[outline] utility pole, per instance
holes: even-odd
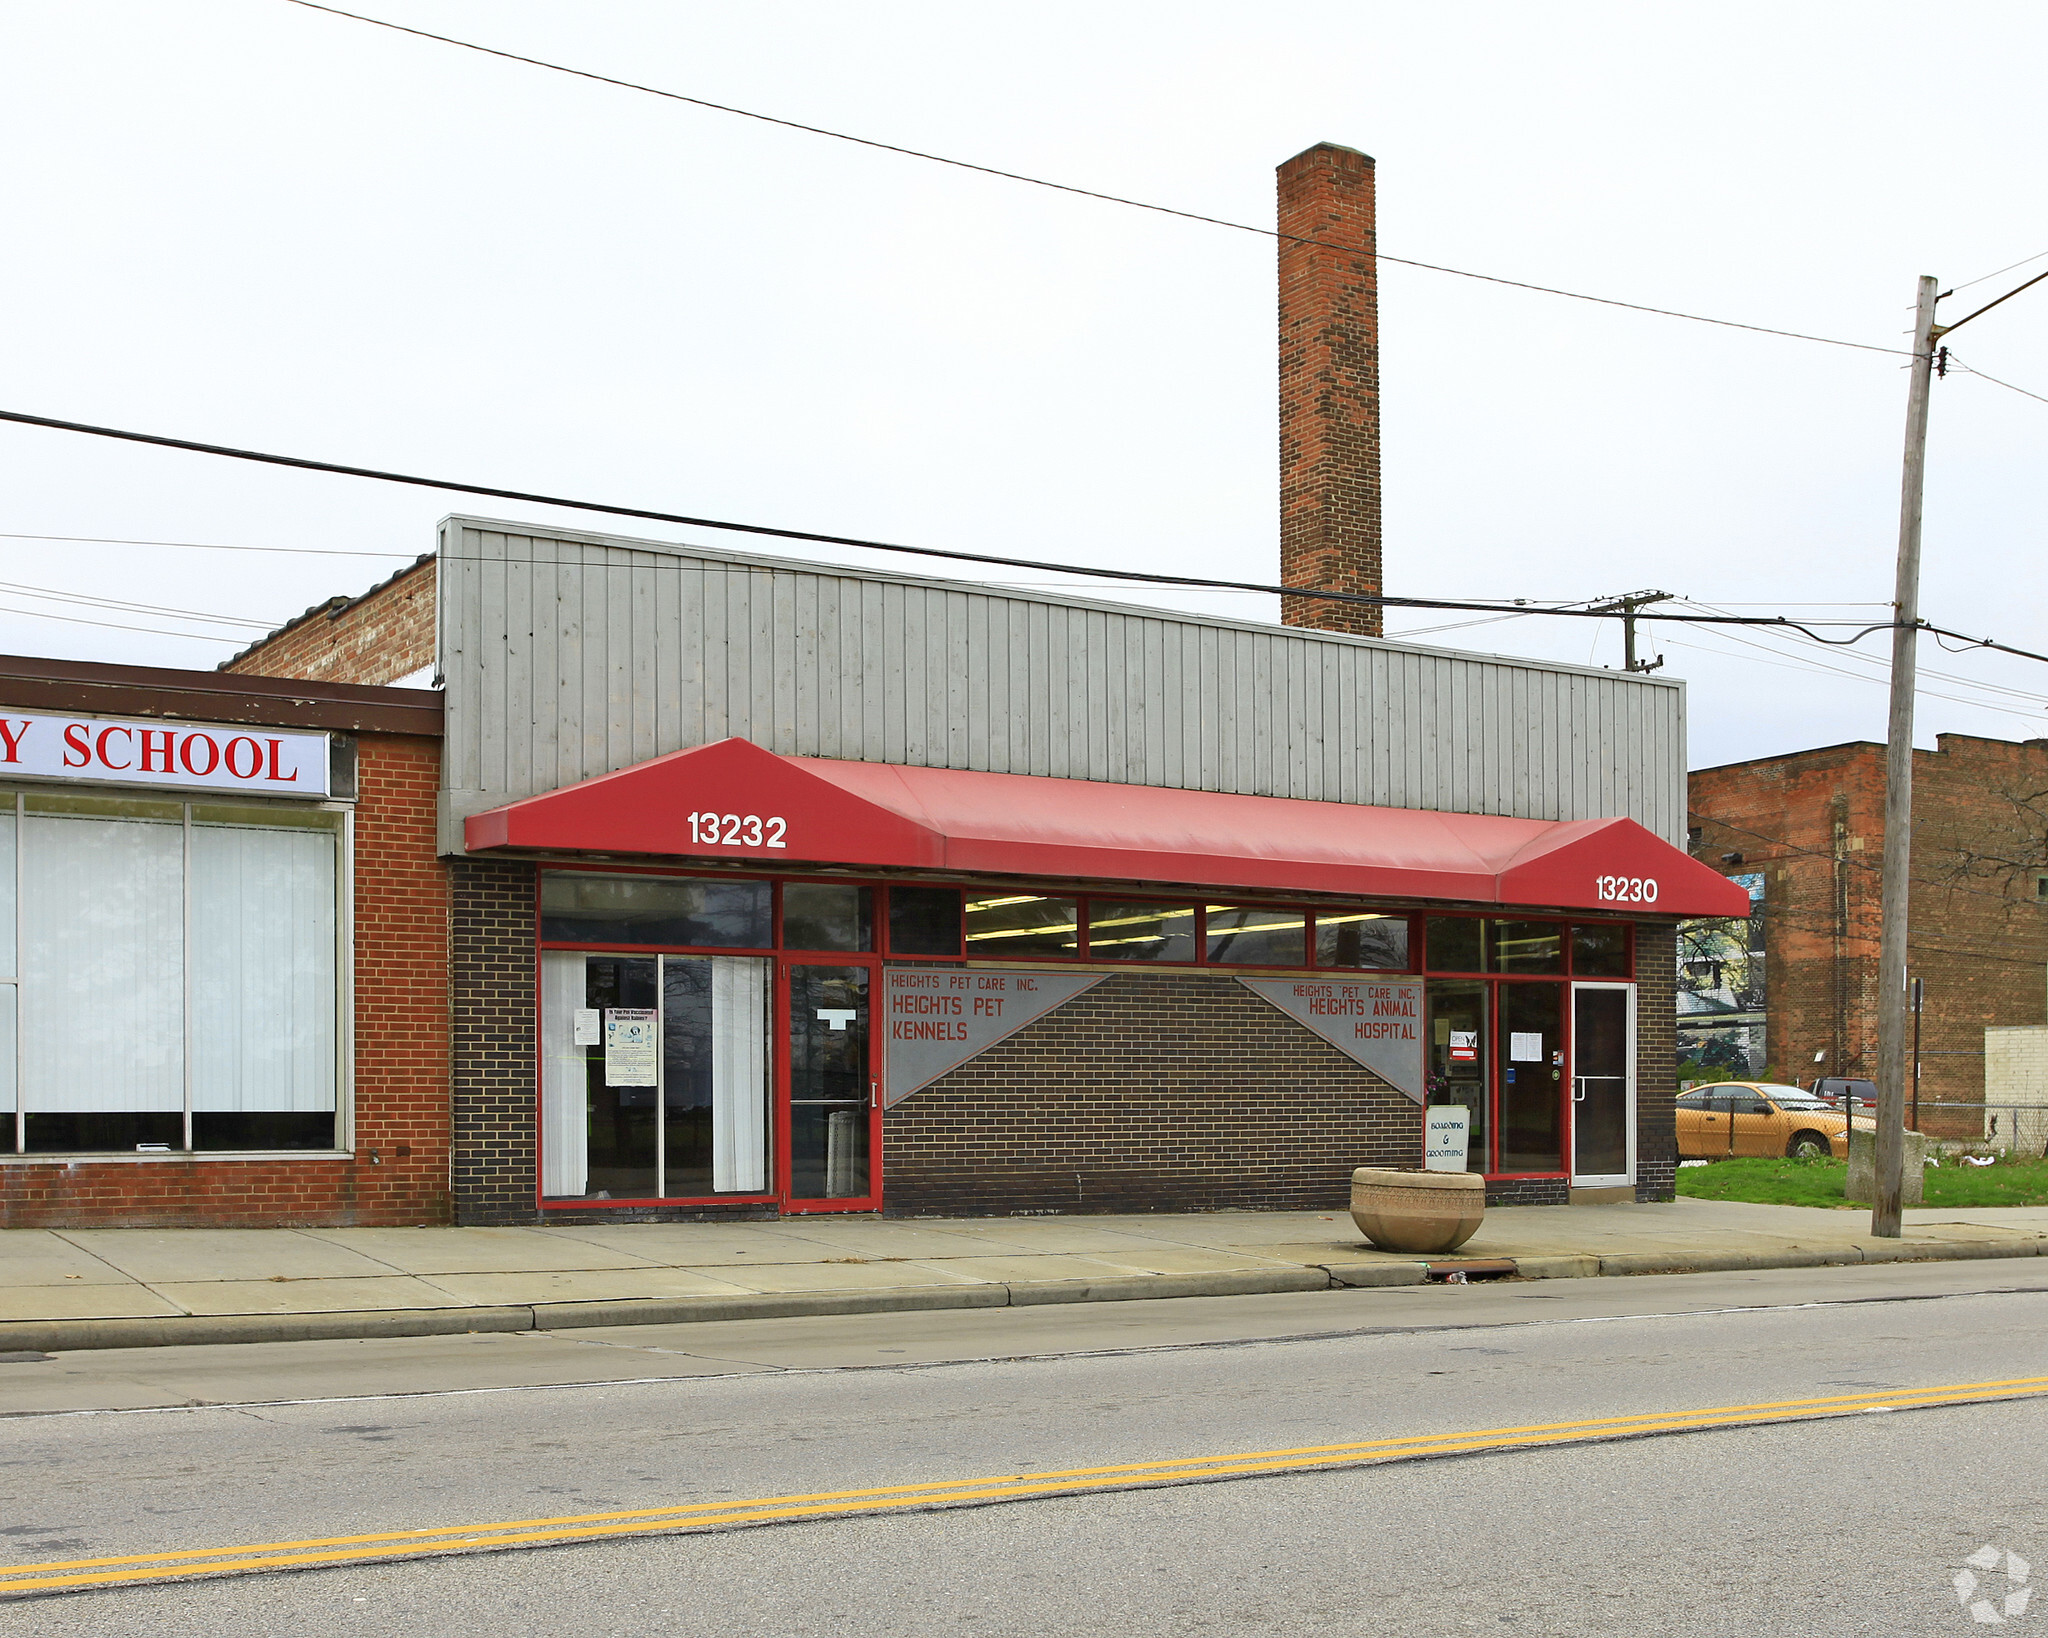
[[[1623,613],[1625,671],[1648,673],[1665,664],[1661,655],[1653,660],[1639,662],[1637,655],[1636,628],[1636,612],[1639,608],[1659,602],[1671,600],[1674,595],[1656,590],[1644,590],[1589,605],[1590,612],[1619,612]]]
[[[1888,730],[1879,971],[1879,1066],[1874,1157],[1873,1236],[1895,1238],[1901,1234],[1904,1139],[1909,877],[1912,848],[1913,727],[1917,661],[1918,606],[1925,456],[1939,282],[1923,275],[1918,286],[1904,451]]]
[[[1888,733],[1879,974],[1879,1067],[1874,1154],[1873,1236],[1896,1238],[1900,1236],[1908,1005],[1908,912],[1912,809],[1912,738],[1917,658],[1918,602],[1924,469],[1931,380],[1937,366],[1936,342],[2047,278],[2042,272],[1947,326],[1935,323],[1935,307],[1942,294],[1935,278],[1923,275],[1918,284],[1904,454]],[[1945,376],[1948,348],[1939,351],[1939,367]]]

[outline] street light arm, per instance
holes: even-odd
[[[1943,338],[1972,320],[2036,284],[2048,279],[2048,272],[2043,272],[1991,302],[1949,325],[1938,324],[1933,327],[1929,337],[1930,342]]]

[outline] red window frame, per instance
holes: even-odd
[[[1007,885],[951,881],[893,883],[831,874],[742,872],[649,866],[547,862],[537,868],[533,923],[537,949],[624,955],[734,955],[772,958],[776,1026],[771,1039],[771,1150],[778,1186],[759,1193],[590,1201],[541,1198],[539,1165],[535,1174],[536,1202],[543,1211],[765,1204],[806,1212],[874,1210],[882,1199],[883,1123],[878,1106],[870,1117],[870,1195],[852,1202],[793,1202],[787,1190],[790,1154],[787,1016],[789,963],[867,965],[872,971],[888,960],[942,963],[990,959],[968,953],[964,921],[968,896],[1001,893]],[[1079,950],[1074,956],[1019,955],[1007,958],[1019,964],[1116,966],[1133,970],[1211,968],[1221,971],[1331,972],[1470,979],[1488,983],[1488,1028],[1498,1037],[1498,986],[1522,983],[1556,984],[1563,992],[1560,1033],[1567,1066],[1573,1049],[1570,987],[1575,978],[1636,983],[1636,924],[1616,918],[1508,916],[1498,910],[1408,909],[1368,905],[1320,906],[1199,892],[1181,898],[1073,888],[1019,895],[1075,900]],[[545,940],[541,936],[540,883],[548,872],[767,881],[771,890],[771,944],[761,947],[664,945]],[[1558,973],[1490,973],[1438,968],[1429,960],[1428,919],[1540,921],[1558,927],[1565,961]],[[869,887],[874,892],[869,951],[790,951],[783,942],[783,887],[793,881]],[[1194,961],[1148,962],[1095,957],[1089,949],[1090,903],[1109,898],[1120,904],[1194,909]],[[1208,909],[1211,898],[1230,906],[1301,913],[1306,960],[1300,965],[1214,961],[1208,956]],[[1318,912],[1353,908],[1405,918],[1409,925],[1409,963],[1403,968],[1325,968],[1313,962]],[[890,934],[890,895],[893,885],[949,890],[960,894],[962,938],[956,954],[896,953]],[[1556,1170],[1499,1172],[1501,1065],[1497,1038],[1488,1050],[1488,1177],[1505,1181],[1569,1177],[1573,1133],[1569,1075],[1560,1081],[1562,1148]],[[1573,960],[1572,928],[1593,924],[1623,927],[1627,950],[1625,974],[1580,974]],[[536,1150],[540,1140],[540,1032],[536,1028]],[[536,965],[536,1019],[541,999]]]

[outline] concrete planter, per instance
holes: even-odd
[[[1480,1226],[1484,1212],[1484,1176],[1468,1172],[1407,1171],[1360,1168],[1353,1172],[1350,1211],[1357,1228],[1377,1247],[1391,1251],[1440,1254],[1451,1252],[1466,1242]]]

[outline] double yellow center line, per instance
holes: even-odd
[[[937,1482],[652,1508],[0,1567],[0,1592],[25,1593],[234,1572],[242,1573],[611,1537],[642,1535],[1027,1499],[1445,1456],[2043,1396],[2048,1394],[2048,1377],[2036,1377],[1489,1429]]]

